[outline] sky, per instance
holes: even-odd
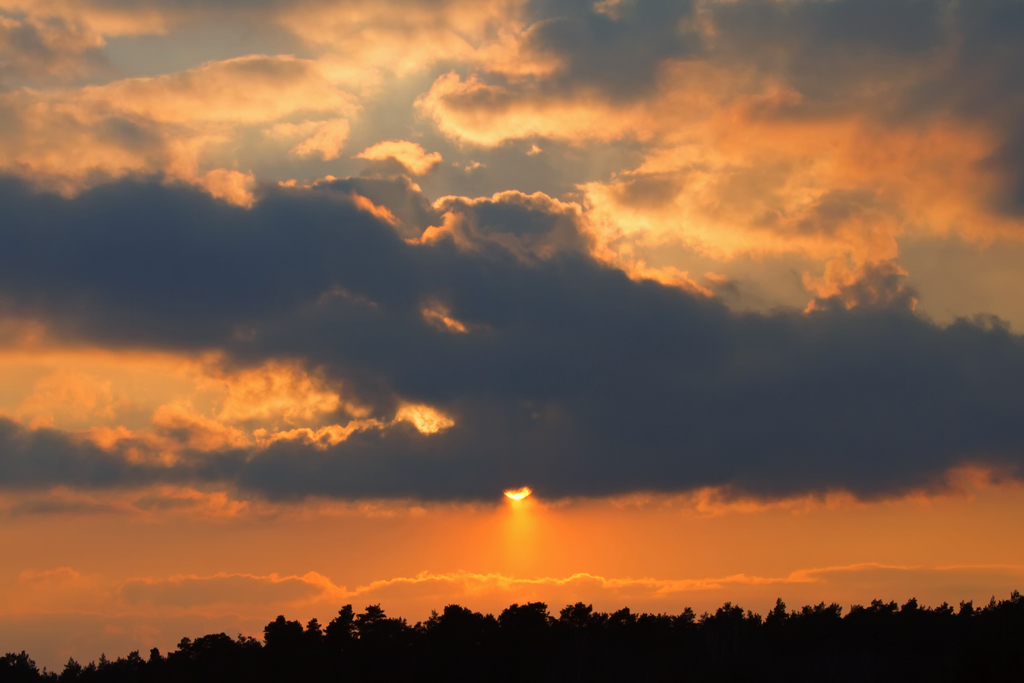
[[[671,613],[711,610],[728,600],[765,614],[779,596],[789,604],[990,600],[1024,584],[1024,18],[1019,0],[0,0],[0,547],[0,651],[28,650],[41,666],[172,647],[183,637],[218,632],[258,635],[276,615],[327,622],[343,604],[376,605],[413,623],[453,602],[485,613],[528,601]],[[502,494],[525,485],[534,493],[519,501]]]

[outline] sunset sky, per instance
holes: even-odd
[[[1024,587],[1024,175],[1024,0],[0,0],[0,548],[0,652],[27,650],[41,666],[125,654],[212,632],[256,634],[277,615],[328,622],[342,605],[378,604],[413,623],[453,602],[487,613],[530,600],[671,613],[711,610],[728,600],[764,614],[780,596],[793,608],[810,602],[984,602]],[[533,495],[516,501],[502,494],[526,485]]]

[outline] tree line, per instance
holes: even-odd
[[[1024,681],[1024,600],[1016,590],[1009,598],[976,609],[971,602],[927,608],[912,599],[902,605],[876,600],[868,606],[854,605],[844,616],[842,606],[823,603],[788,612],[781,598],[765,617],[729,603],[698,617],[689,607],[679,615],[635,613],[626,608],[612,613],[597,612],[583,603],[565,606],[555,618],[544,603],[512,604],[495,618],[452,604],[415,626],[400,618],[388,617],[379,605],[371,605],[357,615],[349,604],[325,627],[314,618],[305,625],[279,616],[265,627],[263,640],[240,635],[236,639],[222,633],[182,639],[166,656],[154,647],[144,659],[137,650],[112,661],[104,655],[84,666],[71,658],[60,673],[39,670],[27,653],[10,653],[0,659],[0,681],[30,681],[98,683],[355,681],[559,681]]]

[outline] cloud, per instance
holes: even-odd
[[[391,0],[384,2],[359,0],[342,4],[321,2],[282,3],[271,15],[273,20],[319,51],[327,51],[322,60],[335,78],[364,90],[377,89],[387,73],[401,77],[422,72],[440,62],[461,62],[516,75],[543,73],[552,69],[551,59],[524,48],[524,34],[527,28],[521,17],[526,0],[446,0],[425,4],[416,0]]]
[[[56,53],[73,55],[80,42],[101,44],[106,36],[169,32],[224,18],[287,29],[318,58],[248,56],[214,62],[177,73],[68,90],[14,90],[1,97],[0,167],[69,193],[112,177],[156,173],[205,188],[217,197],[247,207],[254,201],[257,181],[245,162],[263,166],[276,155],[276,165],[338,160],[353,125],[356,101],[340,84],[372,102],[393,74],[436,80],[417,100],[416,110],[454,142],[494,149],[514,140],[537,150],[545,138],[573,150],[607,146],[632,152],[614,172],[558,180],[579,189],[596,255],[632,275],[699,288],[681,262],[653,267],[637,251],[684,247],[704,258],[789,257],[813,260],[808,278],[822,278],[826,263],[850,260],[851,273],[898,257],[899,241],[908,236],[959,234],[978,243],[1021,238],[1021,194],[1020,49],[1012,29],[1024,21],[1013,0],[950,5],[944,0],[777,2],[761,0],[575,4],[556,0],[420,3],[404,0],[381,3],[263,2],[243,7],[233,3],[50,2],[44,8],[19,0],[3,0],[10,25],[48,27]],[[417,174],[434,164],[405,141],[392,140],[390,156]],[[373,147],[362,153],[386,159],[389,151]],[[476,173],[459,181],[476,187]]]
[[[438,77],[428,92],[417,99],[416,106],[423,115],[431,118],[440,131],[453,138],[475,145],[493,147],[510,140],[530,138],[536,136],[579,142],[590,140],[608,141],[633,136],[650,138],[647,122],[651,117],[636,104],[619,107],[605,100],[599,93],[574,91],[547,92],[527,83],[510,86],[488,83],[474,75],[465,79],[453,72]]]
[[[405,175],[386,177],[352,177],[319,182],[318,186],[365,197],[378,206],[386,207],[398,221],[396,227],[404,237],[420,237],[424,225],[439,225],[443,217],[427,198],[420,187]]]
[[[0,11],[0,82],[5,82],[52,78],[63,79],[74,77],[102,65],[101,49],[106,45],[102,36],[77,22],[58,16],[46,16],[31,15],[22,17],[6,16]]]
[[[309,156],[319,153],[323,161],[328,161],[338,158],[348,136],[349,132],[349,122],[345,119],[336,119],[320,123],[315,126],[313,135],[302,142],[292,149],[293,153],[299,156]]]
[[[76,373],[57,371],[41,378],[36,382],[32,393],[24,399],[13,413],[20,421],[37,426],[53,426],[56,419],[60,419],[62,428],[75,426],[81,428],[90,426],[97,421],[106,421],[114,418],[118,407],[125,402],[124,397],[114,397],[110,382],[92,376]]]
[[[821,594],[823,584],[832,591],[863,600],[871,591],[895,584],[909,585],[912,576],[916,590],[932,593],[944,592],[948,595],[952,587],[972,583],[984,575],[1004,585],[1024,575],[1024,567],[1015,565],[934,567],[883,565],[874,563],[802,569],[778,577],[742,574],[675,579],[610,577],[583,572],[561,577],[524,578],[494,573],[453,572],[448,574],[424,572],[416,576],[380,580],[355,588],[343,599],[364,598],[386,602],[435,600],[443,594],[445,601],[457,604],[499,604],[516,600],[540,600],[557,610],[560,606],[582,600],[604,606],[626,604],[636,611],[647,609],[662,612],[669,605],[681,605],[680,599],[706,602],[724,594],[765,600],[765,596],[774,593],[802,594],[808,601]]]
[[[108,2],[104,0],[49,0],[44,3],[33,0],[0,0],[0,11],[15,16],[25,16],[34,21],[59,20],[74,22],[97,34],[108,36],[141,35],[167,32],[175,14],[180,15],[181,3],[163,3],[160,9],[145,2]]]
[[[347,120],[337,116],[351,114],[357,106],[351,96],[332,85],[311,61],[285,57],[250,56],[205,64],[189,71],[150,78],[121,79],[104,85],[41,91],[24,89],[0,93],[0,115],[7,123],[0,134],[0,168],[69,194],[107,179],[131,175],[162,175],[173,181],[185,181],[205,188],[213,195],[240,205],[251,205],[255,180],[252,174],[230,168],[236,161],[229,146],[247,129],[270,127],[288,117],[304,116],[310,123],[311,136],[296,147],[297,154],[319,153],[325,158],[335,158],[348,132]]]
[[[540,136],[582,146],[598,143],[643,144],[643,162],[608,179],[581,184],[590,228],[599,246],[616,244],[612,251],[626,257],[631,247],[680,244],[718,260],[745,254],[800,254],[824,261],[850,254],[860,264],[897,257],[897,239],[906,234],[945,234],[954,230],[973,240],[1020,239],[1020,220],[1012,214],[992,209],[996,196],[1013,197],[1010,182],[993,174],[999,163],[984,164],[1000,146],[991,128],[934,114],[912,129],[871,119],[885,114],[862,107],[825,109],[774,74],[755,75],[708,61],[663,63],[656,88],[643,99],[617,100],[595,89],[547,88],[533,84],[490,84],[475,76],[442,75],[416,104],[443,132],[461,141],[489,147]]]
[[[218,416],[220,420],[231,422],[241,422],[278,417],[289,424],[308,422],[325,413],[332,413],[342,407],[341,397],[325,385],[323,378],[311,376],[295,365],[272,362],[262,367],[242,369],[236,372],[209,379],[208,383],[226,385],[227,393]],[[349,403],[344,406],[349,413],[359,417],[365,414],[365,410]]]
[[[413,0],[326,2],[322,0],[261,0],[255,3],[170,1],[156,4],[142,0],[49,0],[43,4],[32,0],[0,0],[0,14],[16,23],[12,45],[9,51],[21,74],[32,75],[47,70],[79,73],[105,56],[106,39],[130,36],[158,36],[174,38],[194,32],[198,27],[221,34],[226,43],[234,38],[223,26],[247,26],[255,35],[246,43],[259,45],[266,35],[284,36],[291,50],[319,54],[319,60],[334,80],[367,95],[379,91],[389,75],[403,77],[429,69],[439,62],[456,60],[511,74],[525,75],[551,71],[552,58],[524,46],[527,27],[522,16],[527,0],[448,0],[426,4]],[[85,52],[77,45],[90,40],[97,49]],[[189,41],[189,49],[196,50],[195,41]]]
[[[275,120],[303,109],[330,112],[352,110],[353,97],[333,86],[322,74],[314,62],[286,56],[270,57],[256,55],[207,63],[192,70],[150,78],[132,78],[66,92],[79,94],[84,105],[102,105],[155,122],[174,124],[198,122],[258,123]]]
[[[400,164],[413,175],[422,175],[428,172],[443,160],[441,154],[436,152],[426,153],[419,144],[402,140],[388,140],[374,145],[366,149],[356,156],[355,158],[381,161],[392,159]]]
[[[242,173],[238,171],[225,169],[213,169],[198,177],[190,177],[187,168],[185,173],[179,180],[190,181],[197,186],[205,189],[211,196],[239,206],[250,207],[254,200],[255,177],[250,173]]]
[[[309,601],[322,597],[325,591],[332,593],[339,592],[329,580],[315,573],[311,573],[301,577],[293,576],[281,577],[275,574],[265,576],[220,573],[212,576],[182,576],[159,580],[136,579],[125,582],[120,589],[121,598],[132,607],[152,606],[157,608],[202,609],[258,606],[265,609],[269,606],[283,607]]]
[[[181,352],[218,349],[233,362],[258,366],[286,357],[316,371],[386,428],[356,429],[340,440],[283,439],[245,445],[230,439],[162,460],[157,445],[129,437],[104,448],[60,432],[0,422],[0,484],[6,489],[128,487],[155,483],[224,485],[276,500],[320,496],[358,498],[487,499],[527,482],[543,498],[722,486],[767,496],[842,489],[866,496],[942,485],[947,470],[968,462],[1019,473],[1024,445],[1019,416],[1024,404],[1024,343],[1002,326],[983,319],[939,327],[915,316],[900,297],[880,297],[856,307],[832,306],[811,313],[736,314],[714,299],[648,281],[631,280],[571,246],[523,258],[515,242],[466,249],[450,238],[411,243],[339,184],[266,189],[250,210],[222,205],[194,190],[126,182],[102,186],[71,199],[33,193],[15,181],[1,185],[0,294],[6,316],[42,321],[56,340],[125,348],[143,346]],[[568,231],[575,208],[552,200],[515,194],[481,201],[451,200],[451,210],[475,211],[480,233],[518,226],[517,240]],[[455,423],[430,435],[394,418],[403,404],[425,405]],[[468,331],[455,334],[423,315],[439,305]],[[192,426],[183,425],[181,444],[190,444]]]
[[[200,490],[187,486],[161,484],[120,490],[100,489],[89,490],[59,486],[44,491],[28,492],[7,492],[0,500],[0,516],[9,519],[57,515],[128,515],[139,518],[175,517],[179,519],[218,520],[245,515],[267,516],[276,513],[255,501],[240,500],[221,490]]]
[[[922,597],[957,600],[993,584],[1010,588],[1024,573],[1024,567],[1014,565],[910,566],[863,563],[850,565],[799,569],[783,575],[769,576],[742,574],[686,578],[618,577],[582,572],[563,576],[520,577],[496,572],[429,572],[376,580],[348,588],[315,571],[300,575],[230,573],[130,579],[114,583],[64,567],[41,572],[22,571],[18,588],[27,594],[16,599],[17,611],[24,614],[44,612],[59,614],[89,602],[98,588],[114,595],[120,616],[177,617],[186,614],[202,614],[212,618],[229,615],[270,620],[273,614],[333,610],[344,604],[382,604],[388,609],[400,604],[403,617],[414,619],[446,603],[497,612],[514,602],[544,601],[556,612],[561,606],[583,600],[607,611],[627,605],[634,611],[682,611],[689,603],[708,608],[728,594],[734,599],[753,600],[755,609],[770,605],[775,595],[785,595],[792,607],[819,599],[826,590],[837,599],[864,602],[880,597],[879,590],[910,586]],[[46,596],[49,590],[66,605]]]
[[[426,243],[447,237],[466,248],[484,249],[497,247],[527,260],[537,258],[549,259],[559,253],[578,252],[585,247],[585,240],[580,233],[583,216],[582,208],[577,204],[558,200],[539,192],[531,195],[515,191],[505,191],[489,197],[471,198],[452,196],[442,197],[434,202],[434,209],[443,213],[441,225],[428,228],[423,234],[420,241]]]
[[[514,141],[533,144],[546,138],[580,148],[608,145],[640,148],[641,162],[580,185],[597,256],[634,274],[647,267],[636,251],[683,247],[710,259],[795,255],[824,264],[851,259],[853,271],[898,258],[898,241],[906,237],[958,235],[979,243],[1021,239],[1022,167],[1020,120],[1024,108],[1020,45],[1009,37],[1024,23],[1019,3],[1003,0],[964,4],[935,1],[721,2],[709,0],[690,3],[636,2],[591,6],[554,2],[532,3],[528,15],[537,21],[524,34],[523,50],[548,57],[558,66],[534,77],[516,79],[483,69],[443,74],[416,105],[450,139],[491,149]]]
[[[249,440],[246,434],[240,430],[216,420],[197,413],[189,402],[181,401],[159,407],[154,413],[152,421],[159,435],[177,442],[186,449],[201,451],[219,450],[248,445]],[[154,450],[160,448],[154,444]]]
[[[812,308],[831,305],[842,305],[848,308],[859,305],[914,308],[917,302],[913,295],[913,291],[905,286],[903,282],[907,272],[892,262],[865,265],[853,271],[844,264],[833,261],[826,264],[826,274],[820,279],[805,277],[805,284],[809,290],[817,292],[818,297],[811,304]]]
[[[577,3],[560,0],[545,0],[532,3],[530,14],[536,21],[524,37],[524,52],[539,60],[544,57],[558,65],[546,75],[557,87],[599,89],[618,101],[645,95],[656,83],[658,69],[665,60],[686,58],[701,50],[703,39],[693,28],[696,11],[703,3],[686,0],[671,3],[643,1]]]

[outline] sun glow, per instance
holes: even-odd
[[[504,491],[505,496],[513,500],[521,500],[531,495],[533,491],[528,487],[522,487],[522,488]]]

